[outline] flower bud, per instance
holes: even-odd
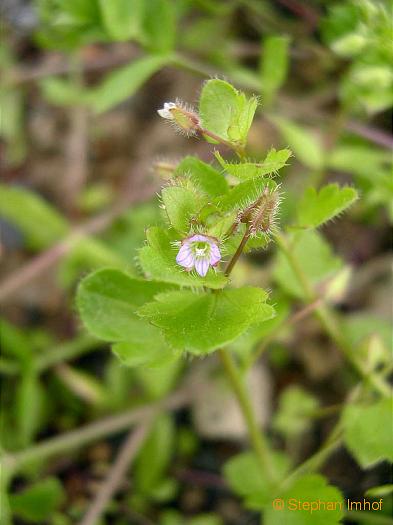
[[[275,190],[270,190],[269,188],[265,188],[262,195],[242,212],[239,217],[240,222],[248,224],[252,235],[256,235],[258,232],[271,233],[275,225],[277,213],[280,201],[280,194]]]
[[[200,120],[198,114],[191,108],[185,105],[181,101],[176,101],[176,103],[170,102],[165,103],[163,108],[157,111],[161,117],[171,121],[177,130],[187,135],[193,135],[200,129]]]

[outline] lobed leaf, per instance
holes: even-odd
[[[390,398],[383,398],[369,405],[363,404],[350,404],[345,407],[342,414],[342,421],[344,429],[344,442],[352,454],[359,463],[362,468],[368,468],[384,460],[393,462],[392,431],[392,402]]]
[[[269,319],[274,316],[274,308],[266,303],[267,295],[262,289],[247,287],[243,288],[227,290],[215,293],[204,293],[196,294],[190,291],[183,291],[169,292],[157,295],[154,302],[146,304],[138,310],[140,316],[149,320],[156,326],[162,329],[167,341],[175,348],[183,349],[194,354],[205,354],[211,352],[232,341],[240,335],[253,323]]]
[[[316,228],[338,215],[356,201],[358,197],[357,191],[353,188],[349,187],[340,188],[337,184],[330,184],[321,188],[319,192],[313,187],[307,188],[299,204],[298,211],[298,222],[300,227],[311,228]]]
[[[259,163],[255,162],[227,163],[221,156],[219,152],[215,152],[215,156],[225,170],[231,175],[237,178],[241,181],[271,174],[275,174],[283,167],[287,165],[286,162],[291,155],[291,151],[288,149],[283,149],[278,151],[272,148],[267,155],[265,160]]]
[[[253,178],[240,183],[232,188],[228,193],[221,197],[217,198],[214,202],[221,211],[226,213],[234,210],[238,211],[245,208],[258,199],[266,188],[273,191],[277,188],[277,184],[270,179],[260,177]]]
[[[78,287],[76,300],[81,318],[87,329],[94,335],[103,340],[116,343],[113,347],[115,354],[126,364],[130,366],[148,365],[153,366],[169,360],[175,357],[172,351],[168,350],[159,330],[137,316],[135,312],[144,303],[152,300],[157,293],[170,289],[169,285],[156,282],[137,280],[116,269],[101,269],[91,274],[83,280]]]
[[[199,111],[203,127],[224,139],[236,143],[245,144],[249,130],[251,126],[258,103],[257,99],[253,97],[247,100],[244,94],[238,91],[228,83],[222,80],[217,79],[213,79],[206,82],[202,90],[199,102]]]
[[[173,228],[184,234],[188,234],[190,230],[190,222],[192,218],[196,216],[206,202],[196,192],[184,187],[178,186],[170,186],[162,189],[161,196],[164,208],[170,222]]]
[[[341,523],[344,512],[344,499],[339,489],[328,484],[328,480],[322,476],[317,474],[308,474],[298,479],[286,490],[279,494],[279,498],[284,504],[283,508],[278,509],[271,503],[267,505],[264,514],[264,523],[267,525],[302,525],[337,525]],[[306,503],[306,505],[302,505],[298,502]]]
[[[265,474],[261,469],[259,465],[258,460],[253,452],[243,452],[235,456],[225,463],[224,468],[224,476],[231,489],[236,494],[244,498],[246,507],[253,509],[259,509],[263,508],[271,493],[272,489],[271,485]],[[271,452],[271,458],[274,465],[277,478],[282,480],[289,470],[290,466],[289,458],[281,452]]]

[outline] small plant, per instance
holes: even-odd
[[[187,157],[178,164],[165,170],[168,181],[161,191],[160,202],[167,223],[166,227],[151,226],[146,233],[147,241],[137,254],[141,274],[137,278],[117,269],[101,269],[85,278],[78,287],[77,303],[82,320],[92,334],[112,343],[114,352],[125,364],[166,370],[189,354],[200,357],[217,352],[244,417],[252,449],[233,458],[225,465],[224,472],[230,487],[244,499],[246,506],[263,512],[267,524],[292,523],[295,515],[287,510],[278,511],[272,504],[277,498],[286,499],[300,497],[304,500],[315,499],[340,502],[335,509],[319,510],[324,523],[338,523],[343,514],[342,495],[327,479],[315,472],[338,445],[342,436],[361,464],[367,465],[392,454],[382,442],[377,450],[367,450],[367,430],[353,413],[360,408],[354,401],[360,398],[359,390],[353,393],[341,419],[319,452],[294,469],[285,453],[274,450],[270,441],[258,426],[243,377],[259,355],[254,344],[250,350],[232,351],[246,334],[256,335],[254,342],[261,339],[266,322],[275,318],[275,307],[265,290],[252,286],[233,287],[232,273],[242,254],[251,250],[265,249],[269,243],[276,243],[280,251],[274,269],[275,280],[314,309],[320,321],[363,380],[364,400],[377,406],[381,417],[387,422],[389,415],[388,389],[380,373],[364,364],[353,352],[328,306],[319,302],[312,283],[337,268],[337,263],[319,235],[312,231],[340,214],[358,198],[355,188],[329,184],[318,190],[309,188],[297,206],[297,221],[281,230],[278,223],[280,201],[283,196],[276,178],[291,156],[290,149],[270,150],[263,161],[250,159],[247,154],[247,138],[258,104],[256,97],[248,98],[224,80],[212,79],[205,83],[201,92],[198,112],[179,102],[167,102],[157,113],[186,135],[205,139],[215,147],[227,146],[237,157],[227,161],[218,150],[213,152],[219,164],[214,167],[194,157]],[[307,427],[311,413],[318,408],[315,398],[300,390],[284,399],[275,420],[277,429],[296,435]],[[301,511],[306,524],[309,516],[306,511]],[[292,399],[299,399],[298,407],[293,405]]]

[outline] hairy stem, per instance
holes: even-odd
[[[356,371],[363,379],[371,384],[382,396],[390,396],[390,390],[388,386],[382,379],[366,369],[364,365],[358,361],[353,352],[352,346],[343,335],[331,309],[326,305],[318,305],[314,311],[316,316],[319,320],[326,332],[342,352],[348,361]],[[314,303],[317,299],[315,292],[305,273],[304,273],[287,240],[283,234],[277,233],[276,238],[277,243],[285,255],[302,288],[305,298],[308,303]]]
[[[250,229],[248,226],[243,237],[235,253],[232,257],[227,266],[225,270],[225,276],[229,276],[233,268],[237,262],[242,253],[245,246],[250,236]]]
[[[271,459],[271,453],[264,437],[258,426],[250,399],[238,368],[233,358],[228,350],[220,349],[219,352],[220,358],[230,383],[238,401],[241,410],[248,430],[250,440],[261,467],[270,481],[275,482],[275,471]]]

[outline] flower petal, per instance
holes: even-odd
[[[202,258],[197,258],[195,262],[195,268],[198,274],[202,277],[203,277],[207,274],[209,267],[209,262],[207,258],[205,257],[200,257]]]
[[[200,234],[196,234],[194,235],[187,240],[190,242],[209,242],[209,239],[205,236]]]
[[[157,110],[158,114],[163,118],[171,120],[174,118],[170,111],[167,109],[164,108],[162,109]]]
[[[214,266],[215,265],[221,260],[221,254],[219,249],[217,245],[215,244],[211,244],[210,251],[210,265]]]
[[[180,265],[186,268],[192,268],[194,265],[195,260],[194,257],[191,252],[190,247],[188,244],[183,244],[185,245],[181,246],[176,258],[176,262]]]

